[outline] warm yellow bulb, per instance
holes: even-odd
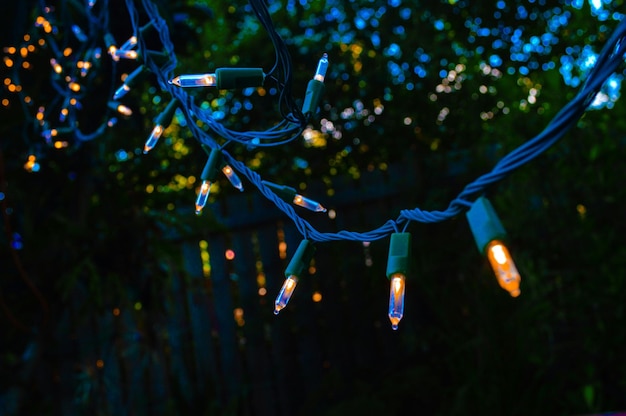
[[[121,114],[125,116],[131,116],[132,114],[132,110],[128,107],[122,104],[121,104],[117,106],[117,111]]]
[[[501,287],[509,292],[512,297],[516,297],[520,295],[521,291],[519,289],[521,278],[506,246],[501,242],[497,240],[492,240],[487,247],[487,253],[488,259]]]
[[[196,201],[195,205],[195,209],[196,215],[200,215],[203,209],[207,202],[211,186],[211,182],[207,180],[204,180],[201,185]]]
[[[278,314],[288,303],[294,291],[297,284],[297,277],[291,274],[285,281],[275,301],[275,307],[274,314]]]

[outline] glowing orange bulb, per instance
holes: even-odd
[[[512,297],[516,297],[520,295],[521,291],[519,289],[521,278],[506,246],[501,242],[497,240],[492,240],[487,247],[487,253],[488,259],[501,287],[509,292]]]
[[[79,92],[81,88],[80,84],[79,84],[75,82],[70,82],[68,85],[70,89],[74,92]]]
[[[396,330],[398,329],[398,325],[403,316],[404,308],[405,286],[405,275],[398,273],[391,276],[390,287],[390,293],[388,315],[392,325],[392,329]]]
[[[50,63],[53,69],[57,74],[61,74],[62,70],[62,66],[58,63],[56,59],[52,58],[50,59]]]
[[[131,116],[132,114],[132,110],[128,107],[124,105],[121,104],[117,106],[117,111],[121,114],[125,116]]]

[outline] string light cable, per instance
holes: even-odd
[[[133,111],[122,102],[129,90],[148,72],[152,72],[161,90],[171,96],[170,102],[155,119],[155,124],[144,145],[144,153],[150,152],[179,110],[192,134],[207,154],[207,162],[200,176],[202,180],[195,202],[195,212],[199,214],[207,204],[211,185],[221,171],[237,189],[243,190],[242,176],[292,221],[303,240],[286,272],[287,281],[281,290],[275,303],[276,313],[285,307],[314,252],[316,243],[344,240],[367,242],[390,238],[390,245],[387,275],[390,281],[389,319],[396,330],[404,312],[404,292],[409,273],[410,235],[407,230],[411,223],[436,223],[451,219],[465,212],[480,252],[486,255],[501,286],[514,297],[519,295],[520,277],[505,244],[506,233],[491,204],[482,196],[488,187],[504,179],[514,171],[538,157],[557,142],[574,125],[591,104],[605,82],[621,66],[626,48],[626,20],[621,20],[603,47],[585,81],[573,99],[563,107],[541,132],[501,158],[491,170],[466,185],[444,210],[425,211],[417,207],[401,210],[397,218],[391,218],[375,229],[362,232],[343,230],[334,233],[320,232],[301,216],[294,206],[324,213],[323,205],[297,192],[289,186],[270,182],[231,155],[227,146],[242,145],[248,149],[283,145],[299,139],[317,111],[324,91],[324,82],[331,63],[327,54],[322,52],[316,70],[307,86],[302,105],[293,97],[293,66],[286,44],[275,28],[266,2],[262,0],[249,0],[249,4],[272,42],[276,61],[267,73],[261,68],[219,68],[214,73],[182,75],[174,73],[178,63],[167,25],[152,0],[141,0],[141,6],[148,21],[142,23],[134,0],[125,0],[133,30],[130,38],[119,46],[108,30],[107,0],[89,2],[86,9],[89,17],[99,7],[101,21],[97,26],[102,35],[97,41],[104,44],[113,62],[118,63],[122,59],[134,59],[139,66],[125,78],[122,84],[111,89],[108,112],[128,117]],[[242,88],[258,86],[270,81],[276,84],[280,120],[264,131],[233,131],[219,121],[211,110],[198,105],[190,87]],[[66,118],[58,127],[50,124],[44,115],[50,111],[45,109],[33,117],[47,142],[63,134],[74,134],[79,140],[92,138],[78,132],[75,113],[68,111]],[[52,83],[62,99],[83,98],[87,92],[78,74]],[[62,60],[63,54],[53,41],[47,40],[54,55],[50,62],[52,71],[64,73],[70,65]],[[147,48],[145,36],[148,31],[156,33],[161,43],[160,51]],[[72,33],[79,42],[87,42],[91,37],[72,26]],[[80,48],[80,56],[95,55],[98,49],[91,45]],[[54,32],[48,18],[44,17],[41,26],[47,32]]]
[[[556,143],[572,127],[588,108],[606,81],[621,65],[626,48],[626,21],[620,22],[600,53],[593,68],[575,97],[564,107],[540,133],[500,159],[491,170],[466,185],[444,210],[428,211],[416,208],[402,210],[397,218],[388,220],[378,228],[363,232],[344,230],[334,233],[320,232],[298,214],[290,204],[299,201],[293,188],[269,182],[234,158],[211,136],[194,126],[194,116],[209,126],[213,134],[229,142],[259,146],[267,145],[272,146],[291,142],[293,138],[280,140],[278,136],[288,131],[298,135],[302,132],[299,122],[316,111],[323,88],[323,83],[329,64],[328,55],[323,55],[313,78],[309,83],[303,106],[299,112],[283,94],[291,89],[291,62],[283,42],[274,27],[265,3],[251,0],[250,4],[272,40],[276,51],[276,65],[265,77],[273,77],[283,89],[279,101],[291,111],[276,128],[264,132],[232,132],[214,121],[208,112],[197,107],[193,99],[180,88],[176,91],[171,88],[178,83],[183,88],[183,78],[172,79],[170,73],[157,74],[162,88],[181,101],[181,108],[196,139],[204,146],[211,149],[219,149],[225,162],[249,181],[268,199],[293,221],[307,248],[316,243],[344,240],[369,242],[390,237],[391,241],[387,275],[391,282],[389,315],[393,328],[397,329],[403,314],[405,282],[409,270],[407,262],[410,239],[406,231],[411,222],[432,223],[446,221],[466,212],[470,227],[475,237],[479,251],[487,256],[501,286],[515,298],[520,295],[519,285],[521,278],[504,242],[506,233],[490,202],[482,196],[487,187],[502,180],[517,169],[535,159]],[[276,300],[277,312],[286,305],[295,288],[299,275],[290,273]],[[217,84],[219,77],[216,73],[188,78],[191,84]],[[301,253],[299,248],[293,261],[300,265],[311,259]],[[159,21],[156,8],[146,8],[150,18]],[[312,200],[310,205],[314,211],[325,211],[321,204]],[[174,51],[166,46],[167,54],[175,56]],[[144,6],[151,4],[149,0],[143,0]],[[204,198],[202,187],[198,199]],[[260,74],[255,80],[260,81]]]

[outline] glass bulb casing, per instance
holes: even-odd
[[[285,281],[275,301],[275,305],[274,314],[278,314],[288,303],[294,291],[297,284],[298,280],[297,276],[291,275]]]
[[[195,203],[195,211],[196,215],[201,215],[202,211],[206,204],[209,196],[210,190],[211,182],[207,180],[203,180]]]
[[[164,128],[162,125],[157,124],[152,131],[150,135],[146,141],[144,145],[143,153],[146,154],[155,146],[162,135]]]
[[[305,197],[299,194],[296,194],[292,201],[294,204],[310,210],[316,212],[325,212],[328,210],[319,203],[315,201]]]
[[[130,87],[126,84],[122,84],[115,92],[113,96],[114,101],[115,100],[118,100],[124,96],[130,91]]]
[[[315,75],[313,79],[323,82],[325,78],[328,68],[329,64],[328,55],[327,53],[324,53],[321,59],[319,60]]]
[[[404,310],[405,286],[405,274],[397,273],[390,278],[390,291],[388,315],[391,323],[393,331],[398,329],[398,325],[403,316]]]
[[[234,187],[240,191],[243,191],[243,185],[241,180],[237,174],[234,171],[230,165],[226,165],[222,167],[222,173],[225,175],[232,185]]]
[[[203,87],[207,87],[216,86],[217,82],[215,74],[191,74],[187,75],[181,75],[174,78],[168,81],[170,84],[175,85],[182,88]]]
[[[497,278],[499,285],[513,297],[519,296],[521,292],[519,287],[520,287],[521,278],[519,273],[506,246],[498,240],[494,240],[489,243],[486,249],[486,253],[490,264]]]
[[[116,50],[115,50],[114,54],[117,59],[122,59],[135,60],[137,59],[139,55],[137,51],[133,50],[126,50],[118,49]]]

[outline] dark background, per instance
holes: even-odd
[[[30,70],[3,67],[3,79],[21,76],[22,93],[1,92],[11,103],[0,112],[0,185],[3,232],[0,236],[0,332],[0,414],[250,414],[413,414],[566,415],[626,410],[625,307],[624,143],[626,107],[615,90],[609,108],[589,111],[555,147],[486,191],[509,234],[509,246],[522,277],[522,295],[515,300],[499,288],[485,259],[477,251],[464,216],[439,224],[412,224],[414,268],[407,283],[406,313],[397,332],[391,330],[386,314],[389,286],[384,274],[389,241],[320,243],[308,278],[302,279],[289,306],[276,318],[272,313],[273,300],[282,283],[283,270],[301,238],[286,217],[259,197],[250,184],[242,195],[221,179],[202,218],[193,216],[194,182],[207,159],[187,129],[176,121],[156,148],[146,157],[138,152],[167,101],[150,76],[122,100],[136,111],[94,140],[58,150],[45,145],[33,120],[37,107],[52,102],[50,50],[44,47],[29,56]],[[272,2],[274,22],[288,43],[294,64],[294,95],[301,96],[322,52],[328,52],[331,62],[322,109],[312,125],[316,139],[263,150],[232,146],[228,150],[269,180],[293,186],[336,212],[336,218],[299,212],[323,231],[373,229],[406,208],[441,209],[468,183],[491,168],[500,157],[540,132],[576,91],[576,77],[585,78],[585,44],[598,52],[616,24],[623,2],[603,6],[608,15],[595,12],[590,3],[501,2],[476,5],[465,2],[326,2]],[[179,63],[177,74],[209,71],[221,66],[272,66],[273,47],[244,2],[158,2],[161,15],[168,21]],[[223,123],[236,130],[264,129],[279,118],[269,86],[267,93],[202,91],[195,95],[215,111],[224,111]],[[80,128],[91,132],[112,116],[106,104],[122,73],[132,71],[137,63],[102,61],[79,114]],[[1,46],[20,46],[25,33],[42,34],[31,25],[37,15],[36,1],[4,5]],[[60,42],[75,42],[67,30],[68,21],[90,27],[73,2],[56,2]],[[109,30],[121,44],[132,32],[124,2],[110,1]],[[548,32],[557,39],[541,51],[523,48]],[[23,164],[34,153],[41,170],[28,173]],[[227,248],[236,252],[232,262],[223,257]],[[253,105],[251,111],[237,107],[247,99]],[[28,94],[33,106],[19,103]]]

